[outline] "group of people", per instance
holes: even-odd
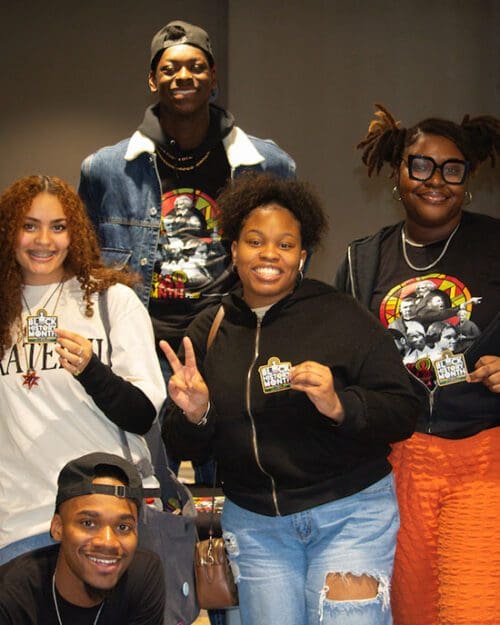
[[[351,244],[332,285],[304,277],[304,267],[326,232],[327,219],[321,202],[310,185],[295,179],[295,162],[273,142],[252,137],[236,126],[231,114],[213,104],[216,81],[214,53],[207,33],[196,25],[174,20],[152,38],[148,85],[157,99],[132,137],[89,156],[83,163],[78,193],[54,176],[33,175],[14,182],[0,197],[0,266],[2,275],[0,321],[0,624],[126,623],[153,625],[163,623],[164,585],[160,563],[154,555],[135,548],[144,487],[158,486],[145,435],[161,411],[163,440],[174,471],[181,460],[192,460],[197,481],[212,484],[215,464],[225,497],[221,525],[238,591],[242,624],[329,625],[493,625],[497,617],[499,542],[495,535],[499,505],[500,337],[500,220],[463,210],[471,200],[470,179],[480,164],[500,154],[500,120],[490,116],[466,118],[460,123],[431,118],[405,129],[381,104],[360,146],[369,175],[388,164],[395,182],[392,196],[404,206],[405,220]],[[212,611],[211,623],[224,624],[224,611]],[[129,445],[134,465],[122,459]]]

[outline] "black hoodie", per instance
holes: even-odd
[[[190,424],[179,409],[172,407],[166,417],[164,433],[165,444],[187,459],[203,460],[213,453],[219,464],[224,493],[237,504],[255,512],[268,515],[289,514],[356,493],[374,483],[390,472],[389,443],[409,437],[413,430],[419,406],[390,335],[355,300],[318,281],[304,280],[293,293],[273,305],[260,323],[237,292],[223,298],[225,315],[214,342],[206,354],[206,341],[217,307],[205,310],[189,327],[188,334],[193,342],[199,368],[209,388],[212,407],[205,427]],[[296,365],[308,359],[331,367],[335,388],[346,412],[344,422],[339,427],[318,411],[305,393],[289,390],[268,394],[263,392],[258,369],[273,356]]]

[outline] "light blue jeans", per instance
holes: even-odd
[[[50,545],[55,543],[48,532],[28,537],[7,545],[0,550],[0,566],[19,556],[29,551]]]
[[[223,535],[239,592],[242,625],[390,625],[392,621],[389,594],[399,517],[392,474],[388,476],[357,494],[290,515],[274,517],[257,514],[239,507],[226,498],[222,516]],[[375,578],[379,583],[377,596],[372,599],[337,601],[327,598],[326,578],[328,573],[351,574],[357,576],[365,574]]]

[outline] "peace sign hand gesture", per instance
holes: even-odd
[[[162,340],[159,344],[167,359],[173,372],[168,384],[169,396],[174,402],[184,413],[187,419],[194,424],[198,424],[202,419],[208,409],[209,399],[209,393],[208,388],[197,367],[195,355],[192,343],[188,337],[184,337],[183,342],[185,357],[185,364],[183,365],[166,340]]]

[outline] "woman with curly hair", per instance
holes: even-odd
[[[23,552],[50,542],[48,533],[59,470],[70,459],[98,449],[123,455],[120,430],[126,430],[133,459],[146,465],[150,454],[141,435],[149,430],[164,397],[164,386],[155,351],[151,325],[146,311],[130,287],[135,279],[133,275],[104,267],[100,260],[97,240],[80,199],[74,190],[59,178],[35,175],[23,178],[13,183],[0,197],[0,373],[0,564]]]
[[[244,625],[279,623],[288,625],[351,624],[389,625],[390,621],[389,588],[398,521],[390,464],[386,461],[390,443],[410,436],[418,407],[398,354],[388,334],[350,297],[336,292],[331,286],[301,276],[307,253],[318,245],[327,223],[322,208],[314,194],[302,183],[263,175],[241,177],[219,197],[224,235],[232,242],[232,261],[241,281],[241,289],[223,298],[222,305],[203,312],[191,325],[178,358],[165,342],[161,344],[174,372],[169,384],[170,398],[175,403],[163,424],[165,445],[181,450],[185,458],[203,460],[214,453],[226,498],[222,516],[223,535],[239,589],[240,611]]]
[[[493,166],[500,151],[500,120],[491,116],[465,117],[461,123],[436,118],[426,119],[409,128],[402,127],[384,107],[379,105],[366,137],[359,144],[369,175],[388,164],[395,180],[393,196],[405,208],[405,221],[384,228],[375,235],[352,242],[335,281],[338,287],[361,300],[386,327],[401,318],[400,330],[407,325],[400,312],[405,297],[413,297],[419,311],[430,310],[437,293],[446,298],[431,321],[439,320],[447,339],[419,358],[405,364],[415,389],[422,399],[423,411],[412,439],[394,444],[391,459],[395,472],[401,516],[392,592],[395,625],[492,625],[498,622],[498,589],[500,585],[500,543],[497,532],[500,497],[500,220],[463,209],[471,201],[470,180],[480,164],[489,159]],[[458,311],[478,328],[473,340],[466,343],[457,340]]]

